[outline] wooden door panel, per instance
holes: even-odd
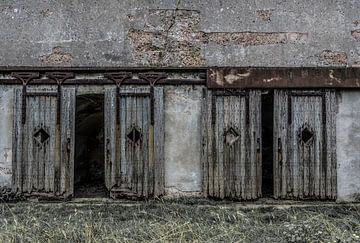
[[[334,121],[336,100],[334,91],[283,91],[275,90],[274,135],[274,191],[275,197],[286,198],[310,198],[333,199],[336,195],[336,163],[333,151],[335,148],[335,140],[334,133],[335,125]]]
[[[74,146],[74,125],[75,89],[64,89],[62,99],[63,107],[59,124],[57,119],[58,111],[58,99],[56,95],[57,88],[46,88],[32,87],[28,89],[28,93],[23,100],[22,90],[15,89],[14,118],[14,135],[13,140],[14,148],[13,166],[14,170],[13,179],[13,190],[31,195],[40,195],[52,197],[67,197],[72,195],[73,187],[71,183]],[[26,106],[22,110],[24,99],[26,102]],[[44,95],[44,93],[48,93],[53,95]],[[22,121],[23,114],[26,118]]]
[[[163,138],[164,134],[163,125],[163,89],[159,87],[154,88],[154,108],[151,104],[152,95],[149,87],[126,87],[119,90],[121,94],[117,94],[116,88],[111,88],[106,91],[105,96],[105,134],[106,144],[105,148],[106,172],[106,184],[113,197],[124,196],[145,197],[162,195],[164,190],[163,167]],[[151,118],[154,114],[154,122],[152,125]]]
[[[202,156],[204,172],[203,180],[204,186],[204,194],[212,197],[225,198],[252,199],[258,198],[261,194],[261,121],[260,117],[261,107],[261,93],[257,91],[242,92],[244,91],[227,92],[209,91],[207,95],[206,104],[203,108],[203,130],[204,146]]]
[[[148,171],[149,161],[148,150],[149,142],[150,106],[150,96],[145,97],[129,96],[122,96],[119,101],[120,103],[120,142],[121,146],[120,159],[120,181],[118,181],[118,185],[127,190],[136,192],[138,196],[147,195],[148,185],[148,174],[142,171]],[[149,90],[146,90],[142,93],[149,93]]]

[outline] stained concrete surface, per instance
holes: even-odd
[[[360,122],[360,91],[342,91],[339,100],[339,110],[336,121],[337,125],[337,145],[336,149],[337,155],[337,165],[338,201],[360,201]]]
[[[200,155],[201,147],[200,126],[202,91],[204,87],[198,86],[183,86],[179,87],[166,87],[165,90],[165,152],[165,186],[167,194],[175,193],[176,194],[182,194],[188,192],[201,192],[202,179]]]
[[[147,66],[303,66],[356,66],[360,64],[360,48],[358,40],[352,33],[360,28],[360,2],[356,0],[317,0],[293,1],[271,0],[242,1],[172,0],[136,1],[104,0],[92,1],[78,0],[74,1],[26,0],[3,0],[0,5],[0,40],[0,66],[126,66],[130,67]],[[335,53],[328,55],[324,59],[324,53]]]

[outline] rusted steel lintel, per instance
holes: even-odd
[[[258,88],[360,88],[360,68],[317,68],[303,67],[301,68],[212,68],[208,69],[207,77],[207,84],[208,88],[214,89],[231,88],[235,89]]]
[[[64,85],[114,85],[113,81],[106,79],[68,79],[61,84]],[[154,85],[206,85],[206,79],[201,80],[193,79],[195,80],[189,79],[168,79],[159,81]],[[57,85],[56,81],[49,79],[36,79],[31,82],[31,85]],[[143,80],[139,79],[129,79],[125,81],[124,80],[123,85],[149,85],[149,83]],[[18,85],[22,84],[20,80],[14,79],[0,79],[0,85]]]

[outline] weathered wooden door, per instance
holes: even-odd
[[[307,198],[332,199],[336,199],[336,165],[335,120],[336,97],[334,91],[320,91],[298,90],[296,91],[276,90],[274,94],[274,188],[274,194],[276,198],[298,198],[302,199]]]
[[[73,193],[73,174],[74,152],[75,88],[62,88],[60,99],[57,91],[57,87],[40,87],[32,86],[27,88],[26,96],[21,89],[15,89],[14,104],[13,154],[13,190],[27,195],[38,196],[63,198],[70,197]]]
[[[163,87],[155,87],[154,92],[150,92],[150,87],[126,87],[119,90],[112,88],[106,90],[105,95],[105,183],[110,193],[111,197],[145,197],[162,195],[164,191],[163,146],[164,138]]]
[[[261,196],[261,92],[253,90],[251,91],[206,91],[203,113],[203,151],[202,155],[203,167],[203,191],[205,195],[212,197],[223,198],[246,199],[255,199]]]

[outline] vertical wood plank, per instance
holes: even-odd
[[[222,97],[216,97],[216,132],[215,136],[217,155],[214,165],[214,196],[220,198],[221,198],[220,185],[220,168],[223,164],[223,151],[222,149],[223,141],[222,137],[223,133],[223,118],[224,102],[224,98]]]
[[[216,156],[216,152],[214,139],[215,139],[216,128],[215,124],[216,122],[214,117],[214,121],[213,118],[214,115],[213,113],[214,111],[216,115],[216,107],[215,100],[213,103],[213,99],[216,100],[213,97],[212,91],[208,90],[207,93],[207,101],[206,99],[207,107],[207,128],[208,128],[207,132],[208,136],[207,153],[207,164],[208,171],[206,176],[208,177],[208,195],[212,197],[215,196],[214,193],[214,160]]]
[[[75,123],[76,91],[74,87],[64,87],[62,91],[61,102],[60,120],[61,126],[61,191],[64,197],[68,197],[73,194],[74,186],[74,165],[75,143]]]
[[[201,141],[201,163],[202,169],[201,173],[202,183],[202,192],[203,196],[207,197],[209,195],[208,188],[208,162],[207,158],[208,150],[208,126],[207,128],[209,115],[207,113],[208,109],[207,104],[208,106],[207,95],[207,91],[204,87],[202,90],[201,109],[201,125],[200,123],[201,131],[201,135],[200,133]]]
[[[163,98],[164,94],[163,87],[155,87],[154,90],[155,105],[154,109],[155,109],[154,113],[155,119],[154,133],[155,143],[155,153],[156,169],[154,174],[156,181],[155,185],[154,196],[161,196],[164,192],[164,149],[163,151],[164,145],[164,105]]]
[[[22,111],[21,107],[22,107],[22,89],[14,89],[14,94],[13,117],[13,137],[12,144],[13,148],[12,159],[13,178],[12,183],[12,188],[14,192],[22,192],[22,180],[23,176],[22,167],[22,153],[23,147],[22,149],[23,135],[23,128],[21,120]]]

